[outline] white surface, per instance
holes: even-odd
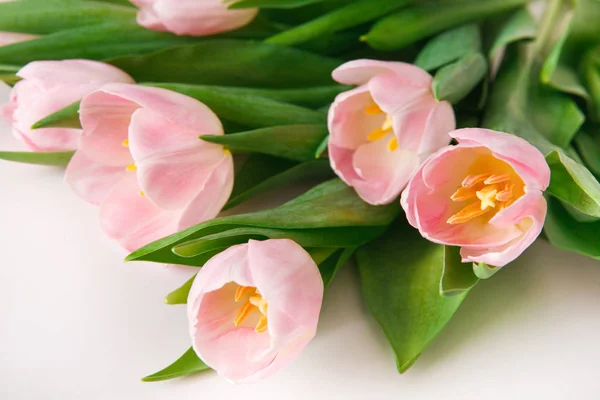
[[[600,263],[554,250],[547,243],[538,243],[516,263],[474,289],[444,332],[405,375],[398,375],[390,348],[362,302],[354,268],[344,268],[327,294],[318,335],[297,362],[270,380],[251,386],[233,386],[211,373],[163,383],[141,383],[138,379],[169,364],[189,347],[184,307],[163,305],[163,296],[186,280],[193,271],[148,264],[122,264],[125,253],[100,233],[96,209],[76,198],[62,182],[61,169],[13,164],[0,161],[0,239],[2,257],[0,267],[0,400],[209,399],[443,399],[600,399],[599,361],[600,357]],[[0,149],[15,149],[17,145],[4,126],[0,127]],[[0,99],[6,99],[6,91],[1,91]]]

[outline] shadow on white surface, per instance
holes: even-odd
[[[2,255],[0,275],[0,400],[42,399],[59,400],[244,398],[277,399],[503,399],[600,399],[600,384],[597,380],[600,325],[600,263],[556,250],[540,241],[519,260],[473,290],[446,329],[406,374],[398,375],[390,347],[363,304],[356,272],[351,265],[342,270],[326,296],[318,335],[297,362],[271,379],[252,386],[233,386],[210,373],[163,383],[141,383],[138,379],[169,364],[189,347],[184,307],[163,305],[163,296],[184,282],[194,271],[141,263],[123,265],[124,252],[103,236],[98,225],[96,209],[75,197],[62,183],[62,170],[0,162],[0,239]],[[14,148],[16,144],[5,127],[0,127],[0,149]]]

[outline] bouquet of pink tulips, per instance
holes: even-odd
[[[66,167],[65,182],[80,198],[99,207],[100,229],[130,253],[126,259],[195,267],[198,273],[166,297],[166,304],[187,304],[191,349],[173,357],[173,364],[143,379],[153,382],[212,369],[229,381],[246,383],[268,377],[293,361],[315,336],[324,292],[339,270],[353,258],[359,272],[364,300],[392,346],[400,373],[408,369],[451,318],[472,287],[508,266],[541,236],[558,248],[600,259],[600,43],[600,2],[596,0],[485,0],[1,0],[0,13],[0,80],[12,86],[11,99],[0,111],[27,152],[0,152],[0,160]],[[236,212],[236,207],[252,198],[300,183],[309,190],[281,205],[248,213]]]

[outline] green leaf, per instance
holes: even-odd
[[[130,21],[135,19],[136,9],[131,7],[125,7],[104,2],[72,0],[21,0],[12,2],[0,3],[0,31],[22,32],[36,34],[47,34],[67,29],[89,26],[106,22]]]
[[[60,127],[61,128],[70,128],[81,129],[81,125],[79,117],[79,112],[80,102],[78,101],[44,118],[32,125],[31,129],[50,128]]]
[[[266,193],[278,188],[310,180],[321,180],[333,178],[335,175],[331,169],[327,160],[311,160],[292,167],[284,171],[273,175],[269,177],[245,191],[236,194],[232,196],[224,208],[224,210],[234,207],[260,194]]]
[[[65,151],[63,152],[0,152],[0,160],[4,160],[9,161],[30,164],[52,166],[66,166],[69,162],[75,151]]]
[[[502,268],[498,267],[490,266],[484,263],[474,263],[473,266],[473,271],[476,277],[480,279],[487,279],[494,275],[496,273]]]
[[[300,7],[316,3],[327,1],[333,1],[331,0],[238,0],[229,5],[229,9],[258,8],[293,8]]]
[[[589,170],[597,176],[600,176],[600,136],[598,135],[593,136],[585,132],[579,132],[575,138],[575,143],[582,158]]]
[[[291,46],[306,42],[314,39],[326,37],[336,32],[369,22],[385,15],[411,2],[413,0],[356,0],[347,5],[338,9],[332,11],[317,18],[271,37],[265,42],[282,45]]]
[[[396,50],[407,46],[427,37],[454,27],[473,21],[477,21],[495,14],[505,12],[525,4],[526,0],[468,0],[457,2],[452,2],[445,0],[437,0],[406,8],[380,20],[374,25],[369,33],[363,39],[372,47],[379,50]]]
[[[398,215],[399,207],[395,203],[385,206],[371,206],[363,202],[352,189],[339,180],[335,179],[321,184],[295,199],[277,208],[246,214],[217,218],[203,223],[145,246],[126,257],[126,261],[143,260],[191,265],[189,260],[175,255],[171,250],[175,246],[221,232],[244,227],[269,228],[294,237],[299,240],[306,240],[305,246],[314,247],[351,247],[357,244],[346,244],[351,241],[364,243],[378,236],[385,227]],[[305,230],[310,230],[305,235],[301,232]]]
[[[171,305],[175,305],[186,304],[188,296],[194,281],[197,274],[195,274],[181,286],[167,295],[164,300],[165,304]]]
[[[432,85],[433,92],[437,100],[441,101],[446,100],[454,104],[456,104],[470,93],[485,76],[487,71],[487,62],[482,53],[476,53],[461,59],[455,63],[446,66],[440,69],[435,75]]]
[[[332,84],[331,73],[340,63],[336,60],[315,55],[301,50],[257,42],[228,39],[215,39],[191,45],[161,51],[150,55],[120,57],[109,61],[114,65],[126,71],[138,81],[155,82],[167,82],[272,88],[299,88]],[[236,60],[231,60],[234,53]]]
[[[398,369],[402,374],[410,367],[429,344],[440,332],[453,315],[464,298],[465,294],[447,298],[440,297],[439,288],[444,262],[444,247],[428,241],[420,236],[419,232],[404,222],[400,224],[395,224],[380,238],[358,249],[356,255],[364,297],[368,308],[382,328],[396,355]]]
[[[439,289],[441,297],[451,297],[465,294],[478,283],[479,279],[474,273],[473,268],[473,263],[462,263],[460,253],[460,247],[455,247],[445,246],[444,253],[444,259],[442,276]]]
[[[526,9],[522,9],[515,12],[502,28],[499,33],[489,51],[489,58],[493,59],[497,57],[501,48],[518,41],[535,38],[537,31],[537,25],[530,12]]]
[[[568,96],[553,89],[540,87],[535,94],[531,95],[530,105],[530,113],[533,118],[533,122],[536,126],[552,143],[562,148],[568,148],[574,136],[578,132],[585,120],[585,116],[578,107],[576,103]]]
[[[544,231],[548,239],[552,245],[560,249],[570,251],[600,260],[600,222],[580,222],[574,219],[557,199],[548,198],[548,211],[544,227]]]
[[[289,125],[287,126],[278,126],[222,136],[201,136],[200,139],[213,143],[221,144],[232,151],[253,152],[262,153],[298,161],[304,161],[313,160],[317,148],[327,135],[328,131],[326,125]]]
[[[320,158],[324,152],[325,153],[327,150],[329,138],[329,134],[328,136],[323,139],[323,140],[319,145],[314,155],[315,158]]]
[[[477,24],[469,24],[445,32],[435,37],[428,42],[418,55],[414,64],[428,71],[431,71],[450,63],[480,51],[481,47],[481,37]]]
[[[335,277],[340,268],[344,266],[350,259],[357,249],[357,247],[349,247],[351,248],[342,249],[336,252],[331,256],[324,261],[318,264],[324,283],[325,288],[327,289]]]
[[[587,215],[600,217],[600,184],[588,169],[564,154],[554,151],[547,155],[546,159],[551,169],[551,182],[547,192],[572,206],[577,210]]]
[[[200,360],[192,348],[190,348],[177,360],[172,364],[160,371],[151,375],[142,378],[142,382],[154,382],[167,380],[194,374],[211,369],[201,360]]]
[[[236,169],[233,189],[230,200],[253,188],[264,181],[289,169],[296,165],[296,163],[286,159],[264,155],[257,153],[248,155],[245,159],[237,159],[235,165]]]

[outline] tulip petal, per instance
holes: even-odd
[[[181,124],[175,124],[153,110],[142,108],[133,113],[129,130],[130,149],[138,170],[138,178],[142,189],[158,206],[168,209],[179,209],[188,205],[202,189],[216,167],[225,156],[222,146],[205,142],[199,139],[199,132]]]
[[[349,61],[333,71],[332,76],[339,83],[351,85],[362,85],[377,75],[389,72],[393,72],[405,82],[410,82],[412,86],[425,87],[430,87],[433,78],[425,71],[411,64],[399,62],[392,62],[364,59]]]
[[[392,114],[397,114],[409,112],[416,109],[425,108],[430,109],[435,101],[432,96],[430,87],[414,85],[413,82],[403,79],[393,72],[386,72],[376,76],[369,81],[368,86],[374,100],[385,113]]]
[[[131,116],[135,110],[139,108],[139,104],[101,90],[85,97],[81,103],[80,110],[80,118],[83,129],[79,148],[91,159],[97,162],[111,166],[120,166],[124,168],[134,162],[126,143]]]
[[[506,133],[480,128],[467,128],[454,131],[449,135],[462,143],[472,145],[477,145],[489,148],[494,156],[510,164],[521,177],[529,189],[538,190],[544,190],[548,187],[550,180],[550,169],[542,153],[525,140],[516,136]]]
[[[331,166],[334,171],[347,185],[351,186],[353,181],[361,179],[355,170],[352,163],[354,152],[351,150],[333,144],[330,137],[328,148],[329,159]]]
[[[142,193],[134,173],[128,173],[122,179],[112,190],[101,205],[100,216],[102,228],[109,237],[117,241],[128,251],[132,251],[144,245],[176,232],[180,213],[161,209],[151,202],[149,198]]]
[[[185,229],[202,222],[216,217],[227,202],[233,189],[234,173],[233,157],[222,153],[224,158],[215,166],[210,176],[204,185],[200,188],[198,193],[185,210],[179,222],[179,230]]]
[[[87,201],[95,205],[100,205],[111,191],[121,180],[126,173],[124,169],[120,167],[112,167],[97,163],[88,158],[82,151],[77,151],[73,156],[66,170],[65,181],[78,196]]]
[[[36,39],[40,37],[40,35],[35,35],[23,33],[9,32],[0,32],[0,47],[12,44],[26,41]]]

